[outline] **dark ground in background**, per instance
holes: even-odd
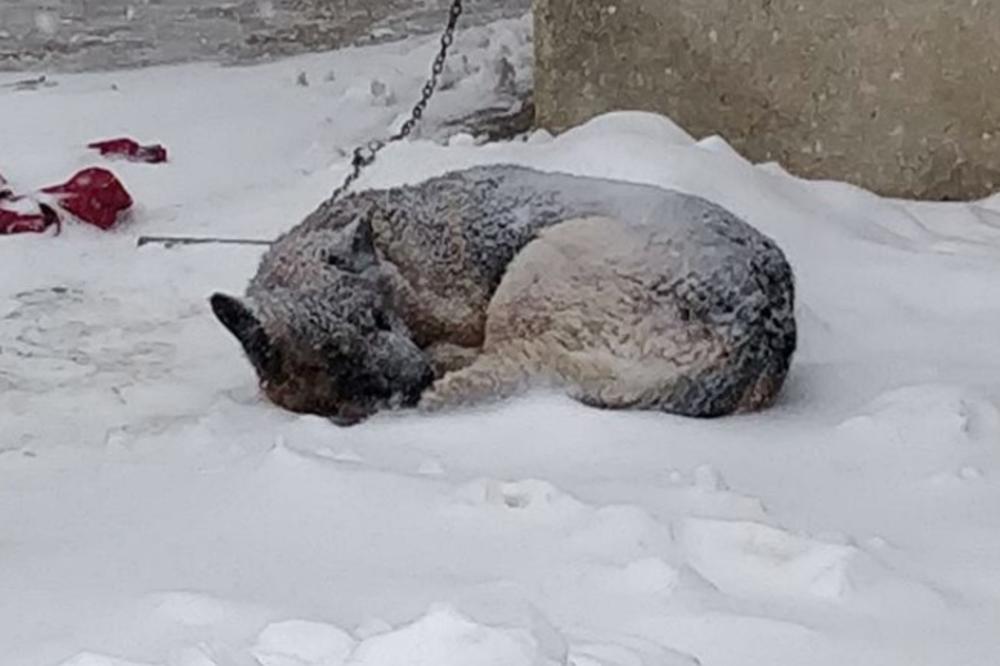
[[[0,0],[0,71],[81,71],[205,60],[238,63],[359,44],[392,40],[441,30],[447,17],[449,0],[169,0]],[[521,16],[530,9],[531,0],[466,0],[461,26],[471,26],[503,18]]]

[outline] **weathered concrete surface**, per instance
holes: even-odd
[[[227,62],[243,62],[399,38],[443,29],[450,0],[0,0],[0,72],[25,70],[72,71],[130,67],[209,59]],[[498,19],[522,16],[530,6],[530,0],[467,0],[461,28]]]
[[[850,0],[535,0],[536,98],[539,124],[557,131],[612,109],[642,109],[666,113],[695,136],[719,133],[752,161],[776,161],[800,176],[850,181],[883,194],[933,199],[975,198],[1000,189],[1000,3],[993,0]]]

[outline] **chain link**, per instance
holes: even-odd
[[[459,18],[463,11],[462,0],[453,0],[449,10],[449,15],[446,27],[440,39],[440,48],[433,62],[430,76],[422,87],[421,96],[412,109],[410,115],[397,132],[384,140],[376,139],[356,148],[353,153],[350,171],[341,185],[332,192],[331,201],[339,200],[360,176],[363,170],[375,161],[377,154],[390,144],[406,138],[413,130],[422,118],[430,100],[437,88],[441,74],[443,73],[448,51],[454,40],[454,33]]]

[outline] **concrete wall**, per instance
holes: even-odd
[[[536,100],[539,124],[557,131],[611,109],[640,109],[664,112],[695,136],[719,133],[753,161],[777,161],[800,176],[850,181],[884,194],[934,199],[974,198],[1000,189],[1000,1],[986,0],[535,0]]]

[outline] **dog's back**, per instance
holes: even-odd
[[[683,248],[677,258],[692,274],[705,277],[697,282],[707,298],[714,298],[713,293],[738,288],[729,274],[753,266],[773,276],[780,286],[775,293],[776,307],[791,307],[791,272],[782,253],[771,240],[720,206],[698,197],[655,187],[624,182],[542,172],[516,165],[484,166],[450,173],[417,184],[358,193],[338,202],[326,202],[277,242],[263,262],[255,285],[267,285],[272,272],[288,271],[287,264],[312,261],[314,245],[330,230],[341,228],[362,216],[371,220],[380,254],[399,273],[398,289],[416,340],[423,346],[442,341],[465,345],[481,344],[486,306],[512,258],[543,229],[563,221],[591,216],[605,216],[630,224],[657,224]]]
[[[794,324],[785,317],[782,299],[791,299],[790,278],[779,266],[735,266],[711,273],[708,281],[690,240],[657,223],[625,223],[614,218],[594,217],[569,220],[545,229],[514,258],[488,307],[483,354],[471,365],[438,381],[422,399],[426,408],[475,403],[523,391],[532,386],[555,386],[589,405],[611,408],[656,409],[684,415],[707,417],[760,409],[774,400],[783,384],[795,346]]]

